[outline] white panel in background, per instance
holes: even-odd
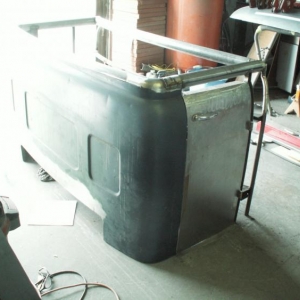
[[[278,61],[276,78],[277,84],[279,88],[286,91],[286,92],[291,93],[293,88],[293,84],[295,75],[295,71],[297,58],[298,49],[298,45],[290,43],[284,42],[280,42],[279,49]]]

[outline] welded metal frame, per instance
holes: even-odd
[[[266,76],[266,65],[262,62],[258,38],[260,32],[264,30],[277,30],[268,26],[259,26],[255,33],[255,42],[259,61],[254,60],[241,56],[212,49],[165,37],[139,30],[126,30],[126,35],[133,39],[135,39],[168,49],[178,51],[217,62],[226,65],[199,73],[188,73],[175,75],[157,79],[148,79],[142,78],[136,74],[130,78],[131,83],[160,93],[182,89],[193,83],[205,83],[230,77],[236,77],[240,75],[248,74],[248,81],[251,77],[251,73],[260,72],[263,85],[263,99],[262,112],[259,118],[261,125],[253,168],[250,187],[243,186],[244,179],[243,177],[241,189],[238,196],[240,201],[247,198],[247,202],[245,216],[249,215],[253,193],[259,161],[267,112],[271,111]],[[89,25],[94,24],[98,26],[96,37],[103,28],[107,30],[120,32],[121,29],[112,22],[100,17],[91,18],[77,19],[19,25],[21,28],[38,37],[38,30],[54,28],[69,27],[73,27],[73,48],[75,53],[75,26]],[[245,157],[245,174],[248,157]],[[291,33],[291,31],[281,30],[281,33]],[[107,59],[106,63],[114,64]],[[236,220],[238,212],[237,208],[235,220]]]
[[[120,71],[119,75],[132,84],[160,93],[169,92],[182,89],[189,86],[194,83],[200,84],[209,82],[213,80],[218,80],[226,78],[231,78],[247,74],[250,85],[251,74],[260,71],[263,85],[263,99],[262,112],[259,118],[261,122],[256,154],[252,172],[251,182],[249,187],[243,185],[244,177],[242,181],[241,189],[238,193],[238,197],[240,201],[247,198],[247,203],[245,213],[248,217],[250,209],[259,161],[267,112],[268,112],[269,98],[268,87],[266,77],[266,64],[261,60],[252,60],[246,57],[220,51],[184,42],[136,29],[131,30],[126,30],[126,34],[129,38],[138,40],[168,49],[178,51],[217,62],[224,65],[223,66],[200,72],[180,74],[166,77],[164,78],[150,79],[135,73]],[[46,29],[68,27],[73,27],[73,50],[75,41],[75,27],[78,26],[95,24],[98,27],[96,37],[102,29],[119,32],[123,30],[112,22],[106,19],[99,17],[92,17],[90,18],[74,19],[48,22],[44,22],[20,25],[20,28],[37,37],[39,30]],[[269,26],[260,26],[255,33],[256,46],[259,50],[258,35],[263,30],[270,30]],[[111,61],[102,57],[105,63],[113,65]],[[245,167],[244,176],[245,174],[248,157],[245,157]],[[238,206],[237,209],[235,219],[236,220],[238,212]],[[260,50],[257,56],[261,58]]]
[[[243,184],[247,165],[250,140],[250,135],[249,133],[247,153],[244,163],[243,175],[241,179],[241,184],[240,191],[237,191],[237,208],[240,201],[248,197],[247,206],[250,208],[258,166],[260,154],[264,124],[266,117],[268,98],[268,87],[264,76],[266,69],[266,64],[258,60],[251,60],[245,57],[240,56],[172,39],[139,30],[126,31],[126,35],[133,40],[135,39],[168,49],[178,51],[217,62],[223,65],[203,72],[199,72],[180,74],[159,78],[148,78],[139,74],[110,66],[107,60],[108,65],[95,63],[97,78],[101,79],[103,74],[108,75],[121,81],[129,88],[144,92],[157,98],[162,99],[168,95],[176,95],[177,99],[181,95],[182,90],[194,85],[202,84],[222,79],[228,79],[233,80],[240,75],[247,75],[249,79],[252,73],[261,72],[262,74],[264,90],[263,99],[263,110],[261,119],[262,123],[260,134],[259,143],[256,152],[256,157],[252,172],[252,179],[250,187],[245,191]],[[98,32],[102,28],[112,31],[120,32],[120,28],[109,21],[99,17],[94,18],[89,18],[48,22],[20,25],[21,28],[35,36],[38,36],[38,30],[43,29],[65,27],[71,27],[95,24],[98,28]],[[252,124],[246,124],[247,129],[251,134]],[[253,97],[251,97],[252,104],[251,117],[253,120]],[[236,209],[234,221],[235,221],[239,209]],[[83,66],[84,73],[90,71]],[[247,83],[251,90],[251,80]],[[77,69],[82,68],[78,64]],[[32,97],[30,94],[25,97]],[[171,100],[174,101],[173,96]]]
[[[296,37],[300,37],[300,11],[296,9],[289,11],[289,13],[275,13],[270,9],[261,10],[257,8],[244,7],[235,11],[230,17],[239,20],[257,24],[261,24],[257,28],[254,35],[254,41],[257,54],[260,61],[263,61],[259,40],[260,33],[264,31],[271,31],[280,34],[288,35]],[[272,109],[269,98],[268,91],[268,85],[266,77],[266,68],[261,74],[261,78],[263,85],[263,91],[264,95],[261,115],[257,118],[261,123],[261,127],[259,133],[257,148],[257,153],[260,153],[262,145],[263,135],[266,121],[267,113],[272,114]],[[254,168],[250,188],[246,188],[240,195],[241,199],[248,198],[245,213],[248,217],[250,210],[253,192],[253,187],[255,183],[255,175],[257,171],[259,159],[259,155],[256,155],[254,164]]]

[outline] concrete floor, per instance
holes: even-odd
[[[9,241],[32,283],[37,280],[37,271],[44,266],[52,273],[63,270],[73,270],[79,272],[91,282],[102,282],[114,288],[122,300],[213,299],[273,299],[300,299],[300,187],[299,183],[300,167],[282,159],[267,151],[262,150],[257,179],[251,210],[251,219],[243,215],[245,203],[242,202],[236,223],[217,235],[176,256],[156,264],[142,264],[131,259],[106,244],[103,240],[101,219],[94,213],[79,202],[76,211],[74,226],[29,226],[26,219],[29,211],[39,200],[69,200],[75,198],[56,182],[42,183],[37,176],[38,165],[34,162],[24,163],[21,158],[19,143],[13,125],[9,83],[2,85],[0,107],[0,194],[10,196],[15,202],[19,210],[22,226],[9,234]],[[91,288],[85,299],[115,299],[109,291],[100,288]],[[79,299],[80,293],[72,290],[68,290],[44,297],[48,299]],[[79,282],[78,278],[66,275],[56,279],[56,286]],[[292,126],[299,126],[299,119],[290,115]],[[250,164],[253,160],[255,146],[250,147]]]

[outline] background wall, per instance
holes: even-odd
[[[30,20],[38,21],[42,20],[46,20],[53,17],[58,19],[69,15],[76,16],[83,15],[83,16],[87,15],[91,16],[95,15],[96,9],[96,0],[16,0],[10,1],[0,0],[0,14],[1,22],[16,22],[20,23]]]
[[[226,9],[227,13],[227,19],[225,16],[225,22],[223,25],[223,29],[227,27],[229,36],[229,43],[231,48],[230,51],[236,54],[241,54],[239,55],[247,56],[248,52],[253,44],[253,39],[255,31],[257,26],[252,24],[247,23],[230,19],[230,15],[237,9],[245,5],[249,5],[247,0],[225,0]],[[238,36],[238,29],[240,29],[240,34],[244,33],[244,36]],[[244,46],[242,47],[236,43],[238,42]],[[241,41],[242,37],[245,41]],[[240,27],[243,26],[243,28]]]

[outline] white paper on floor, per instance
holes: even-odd
[[[56,226],[60,225],[63,226],[71,226],[74,224],[74,220],[77,203],[76,200],[50,200],[44,201],[37,202],[30,208],[27,220],[28,225],[35,225]]]

